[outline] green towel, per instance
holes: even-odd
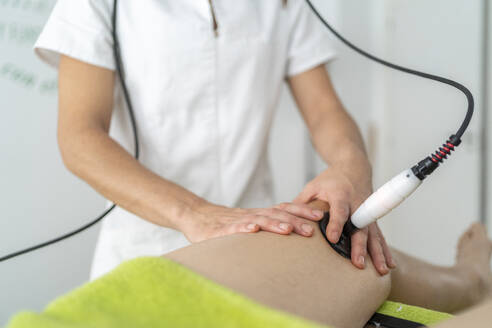
[[[427,326],[436,324],[442,321],[452,318],[453,316],[450,314],[434,311],[419,307],[388,301],[386,301],[378,310],[377,312],[386,315],[419,323]]]
[[[114,328],[191,327],[267,327],[308,328],[321,326],[303,319],[263,306],[209,280],[172,261],[159,257],[145,257],[125,262],[108,274],[75,290],[51,303],[42,314],[26,312],[16,315],[10,323],[9,328],[52,328],[101,327]]]
[[[7,328],[54,328],[101,327],[114,328],[191,327],[252,327],[296,327],[309,328],[322,326],[295,316],[263,306],[229,289],[219,285],[205,278],[176,263],[161,257],[145,257],[129,261],[122,264],[110,273],[93,282],[87,284],[54,301],[40,314],[29,312],[23,312],[13,317]],[[428,324],[437,322],[449,317],[449,315],[396,303],[386,302],[381,308],[382,313],[393,316],[404,315],[406,319]]]

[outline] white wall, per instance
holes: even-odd
[[[327,166],[315,153],[308,137],[308,132],[288,91],[285,88],[275,124],[272,133],[270,148],[270,160],[272,164],[277,201],[291,201],[302,189],[306,182],[313,178]],[[369,140],[373,89],[373,68],[372,64],[346,47],[333,36],[332,40],[339,56],[327,67],[335,87],[344,105],[359,125],[365,138]],[[326,20],[336,29],[349,39],[363,47],[370,48],[372,44],[373,33],[372,22],[373,2],[361,1],[337,1],[315,0],[313,3]]]
[[[486,45],[483,45],[489,50],[483,55],[487,55],[488,67],[487,77],[488,83],[484,92],[487,92],[487,103],[486,109],[488,112],[488,119],[484,127],[486,129],[492,126],[492,50],[492,5],[489,0],[484,0],[483,3],[488,2],[488,24],[483,26],[488,30],[486,37],[488,41]],[[488,162],[486,162],[487,166],[487,184],[488,188],[486,198],[485,200],[487,204],[486,208],[487,224],[490,238],[492,238],[492,135],[491,131],[488,131],[488,140],[486,141]]]
[[[56,143],[57,98],[56,87],[56,73],[34,57],[31,48],[56,0],[21,1],[0,1],[0,107],[4,116],[0,123],[0,147],[4,160],[0,162],[2,187],[0,191],[0,210],[4,217],[0,221],[0,256],[61,234],[87,222],[99,213],[104,203],[102,198],[64,168]],[[40,310],[51,300],[86,281],[98,230],[98,226],[60,244],[0,264],[0,327],[15,312],[24,309]],[[290,200],[299,192],[306,181],[306,172],[310,164],[306,159],[306,153],[312,155],[305,128],[286,87],[282,96],[281,104],[272,134],[271,158],[274,168],[278,201]],[[336,16],[335,2],[315,1],[321,11],[333,21]]]
[[[103,199],[63,167],[56,144],[56,91],[52,87],[55,74],[34,58],[31,47],[55,0],[0,0],[0,109],[3,116],[0,122],[1,178],[0,199],[0,255],[51,237],[79,226],[98,214],[103,205]],[[339,59],[329,67],[335,86],[348,110],[360,124],[374,162],[376,186],[425,155],[441,142],[459,122],[463,109],[462,98],[452,91],[389,71],[359,56],[336,41],[340,54]],[[403,64],[454,77],[470,86],[478,97],[479,47],[479,0],[318,0],[314,2],[323,14],[350,40],[373,53]],[[477,146],[473,138],[467,141],[438,172],[426,182],[421,191],[382,222],[388,241],[404,250],[437,263],[452,263],[456,236],[477,216]],[[93,229],[58,245],[0,265],[0,326],[14,312],[24,308],[39,310],[49,301],[86,280],[97,231]],[[302,188],[305,182],[323,167],[318,158],[315,164],[305,128],[286,88],[272,134],[271,155],[278,201],[291,200]],[[471,135],[477,135],[475,119]],[[469,168],[469,174],[462,173],[464,166]],[[35,79],[31,86],[28,81],[30,75]]]
[[[0,1],[0,121],[0,214],[0,256],[61,234],[81,225],[98,214],[104,204],[102,198],[64,168],[57,148],[56,137],[57,106],[56,101],[56,76],[53,70],[48,68],[34,57],[31,48],[53,4],[54,0],[22,1]],[[38,310],[50,300],[87,280],[90,260],[98,227],[60,244],[0,264],[0,327],[4,324],[11,314],[22,309]]]
[[[423,1],[397,0],[348,0],[344,1],[315,2],[325,16],[332,20],[329,9],[323,7],[329,3],[337,5],[335,27],[348,39],[369,52],[393,62],[456,79],[469,87],[475,96],[477,111],[461,146],[422,186],[411,198],[380,222],[388,241],[394,246],[416,256],[437,264],[449,265],[454,262],[456,241],[470,223],[479,220],[479,169],[480,155],[479,126],[482,107],[481,101],[482,1],[444,0]],[[346,107],[360,125],[368,147],[374,168],[374,183],[376,187],[431,153],[457,129],[464,116],[466,105],[463,96],[452,88],[393,71],[360,56],[336,41],[340,55],[338,60],[329,66],[335,86]],[[304,182],[300,175],[292,174],[290,166],[277,168],[277,189],[285,196],[293,197]],[[272,139],[278,144],[301,146],[296,140],[301,134],[302,124],[297,116],[292,114],[289,121],[286,114],[278,122],[278,136],[292,126],[297,128],[287,141]],[[314,167],[308,163],[299,168],[307,169],[307,177],[311,178],[325,166],[317,159]],[[287,154],[273,154],[278,159],[282,155],[286,162],[295,153],[283,151]],[[311,149],[297,148],[299,153],[308,152],[308,160],[314,156]],[[292,198],[282,197],[278,200],[287,200]]]
[[[310,142],[307,129],[287,87],[288,86],[284,86],[281,99],[271,134],[269,149],[269,158],[272,170],[276,202],[292,201],[302,189],[306,182],[314,177],[314,173],[322,169],[323,164],[319,158],[317,158]],[[331,23],[336,26],[341,21],[340,10],[337,1],[316,0],[312,2],[320,13]],[[341,61],[336,60],[327,67],[332,74],[340,65]],[[332,41],[336,44],[336,40]]]
[[[379,52],[385,58],[408,66],[454,79],[469,87],[475,96],[477,111],[460,147],[433,175],[428,178],[416,193],[382,221],[389,243],[412,254],[438,264],[450,264],[454,262],[456,241],[462,232],[474,221],[479,220],[479,129],[481,102],[481,46],[482,32],[480,0],[465,1],[459,0],[386,0],[378,20],[382,24],[379,41],[381,45]],[[377,151],[376,182],[381,183],[402,170],[411,166],[432,152],[458,129],[466,111],[465,97],[453,88],[407,75],[378,68],[377,77],[383,87],[377,97],[381,97],[381,107],[375,111],[376,123],[383,118],[377,129],[380,134]]]

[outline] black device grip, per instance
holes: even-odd
[[[350,219],[345,224],[339,240],[336,244],[329,241],[326,235],[326,229],[328,225],[330,217],[329,212],[325,212],[323,218],[319,222],[319,227],[324,238],[337,253],[346,258],[349,259],[351,258],[351,238],[352,234],[359,230],[352,222]]]

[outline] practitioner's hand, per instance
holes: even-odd
[[[330,220],[327,229],[326,234],[330,242],[334,243],[338,242],[344,225],[349,217],[372,192],[372,186],[370,180],[364,181],[359,181],[349,173],[337,168],[331,167],[326,170],[306,185],[304,189],[294,201],[297,204],[306,204],[317,198],[330,204]],[[361,269],[365,268],[365,259],[369,251],[369,253],[378,272],[382,275],[387,274],[390,268],[394,268],[395,264],[393,260],[388,246],[377,224],[373,223],[368,227],[362,229],[354,234],[351,239],[352,247],[351,259],[353,264],[357,267]]]
[[[389,273],[389,268],[393,269],[397,266],[391,254],[391,252],[379,227],[376,221],[368,226],[367,247],[372,260],[374,265],[379,273],[382,275]],[[352,243],[353,243],[355,237],[352,237]]]
[[[319,210],[315,210],[304,204],[283,203],[270,208],[247,209],[218,206],[207,202],[204,202],[195,208],[189,217],[190,219],[184,221],[180,229],[191,242],[197,242],[213,238],[242,232],[245,233],[257,232],[261,230],[267,231],[279,234],[287,235],[293,232],[306,237],[312,236],[314,229],[314,225],[305,220],[318,221],[323,217],[323,212]]]

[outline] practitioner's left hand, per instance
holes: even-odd
[[[354,212],[372,192],[372,187],[370,179],[366,181],[361,181],[339,168],[330,167],[324,171],[314,179],[307,184],[304,189],[293,202],[302,203],[308,203],[315,199],[317,199],[327,202],[330,206],[330,220],[327,229],[326,234],[329,240],[333,243],[338,242],[344,225],[348,219],[350,214]],[[376,222],[357,232],[353,235],[351,240],[352,244],[351,260],[354,265],[361,269],[365,268],[365,259],[368,253],[369,253],[376,269],[382,275],[389,273],[389,268],[396,267],[389,248]]]

